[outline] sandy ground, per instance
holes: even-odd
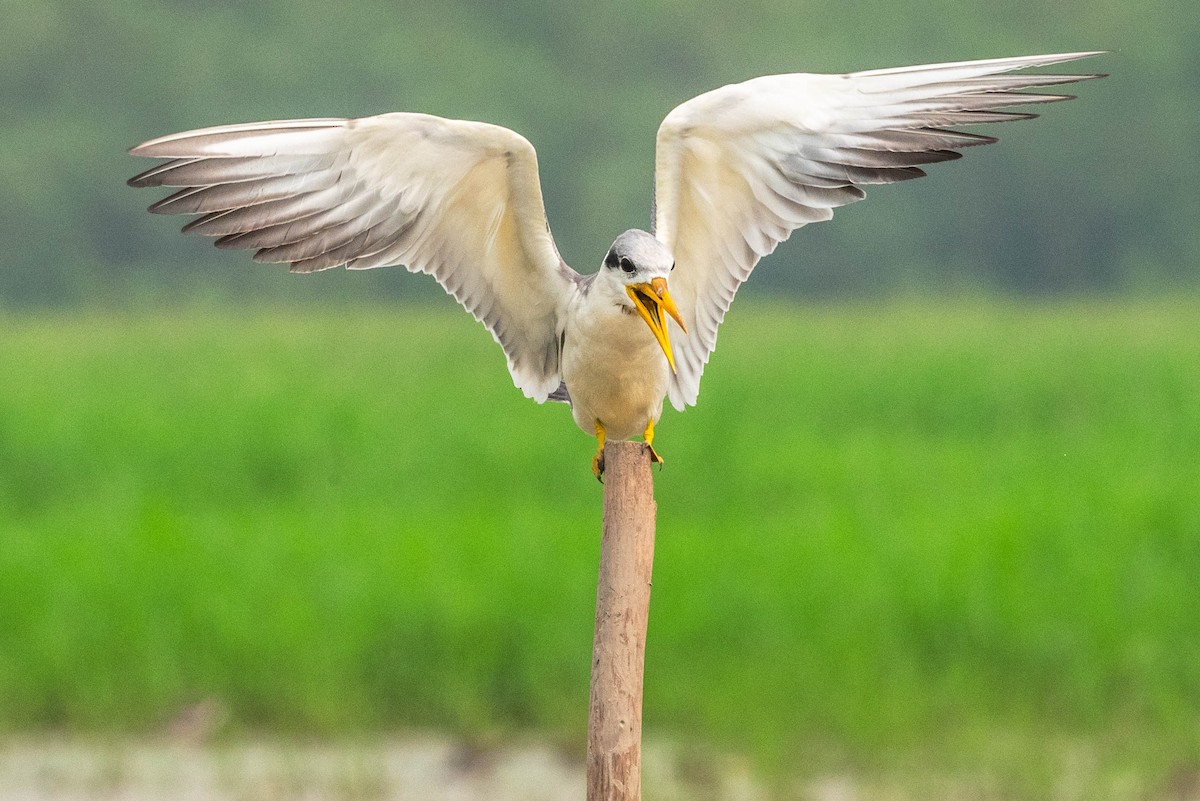
[[[586,801],[583,757],[539,740],[485,748],[444,737],[414,736],[329,743],[271,741],[208,743],[169,736],[151,740],[108,742],[33,737],[0,739],[0,801]],[[780,795],[789,801],[1015,801],[1026,797],[1059,801],[1200,801],[1200,771],[1186,770],[1171,780],[1147,785],[1134,776],[1107,771],[1083,749],[1078,758],[1063,761],[1048,787],[1021,789],[981,775],[968,779],[929,775],[880,778],[831,775],[799,781]],[[774,801],[743,761],[649,741],[643,753],[643,798],[655,801]]]
[[[0,801],[374,801],[584,801],[584,771],[582,761],[540,743],[482,750],[446,739],[415,737],[382,742],[332,746],[291,743],[192,745],[167,742],[104,743],[17,738],[0,744]],[[766,801],[766,795],[745,770],[730,762],[717,771],[696,771],[670,747],[647,747],[643,757],[643,785],[646,797],[662,801]]]

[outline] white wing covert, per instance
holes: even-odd
[[[429,274],[492,333],[505,352],[515,385],[539,403],[560,386],[559,335],[564,310],[576,290],[578,275],[562,262],[547,226],[534,149],[521,135],[499,126],[405,112],[360,119],[313,119],[220,126],[161,137],[131,149],[133,155],[171,159],[129,180],[130,185],[183,187],[149,208],[152,212],[200,214],[182,230],[217,237],[216,247],[256,249],[255,261],[289,263],[292,271],[305,273],[344,265],[351,270],[402,264],[411,271]]]
[[[1018,90],[1071,83],[1099,75],[1007,75],[1012,71],[1070,61],[1098,54],[1090,52],[938,64],[837,75],[796,74],[761,77],[705,93],[678,106],[664,120],[657,135],[654,232],[677,259],[669,285],[688,326],[687,336],[673,335],[677,367],[668,396],[677,410],[696,403],[702,372],[716,344],[718,328],[738,289],[758,262],[801,225],[830,219],[835,208],[864,198],[863,185],[888,183],[924,176],[919,166],[959,158],[958,148],[995,142],[994,138],[950,130],[944,127],[1032,118],[1037,115],[1005,111],[1008,107],[1070,99],[1067,95],[1024,93]]]

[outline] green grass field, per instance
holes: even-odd
[[[744,303],[731,314],[694,411],[665,414],[656,434],[666,467],[656,475],[659,518],[645,702],[647,731],[712,743],[791,768],[832,760],[860,766],[912,758],[1007,771],[1005,760],[1057,753],[1050,743],[1087,741],[1107,766],[1170,778],[1200,766],[1200,326],[1193,299],[1035,306],[982,302],[790,307]],[[583,738],[602,492],[589,471],[594,442],[576,430],[564,405],[535,406],[513,388],[491,337],[448,304],[435,309],[238,311],[0,317],[0,728],[109,732],[152,731],[189,702],[218,697],[231,711],[233,729],[341,734],[423,726],[479,734],[532,730]]]

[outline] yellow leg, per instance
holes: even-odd
[[[593,472],[597,479],[602,481],[602,475],[604,471],[604,461],[605,429],[602,423],[598,419],[594,421],[597,442],[598,444],[597,450],[592,462]]]
[[[654,448],[652,444],[654,436],[654,423],[652,418],[647,423],[644,433],[644,440],[647,447],[649,448],[651,461],[662,464],[663,460]]]

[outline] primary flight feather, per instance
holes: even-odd
[[[1022,92],[1084,80],[1098,75],[1011,74],[1099,54],[1083,52],[917,66],[837,75],[795,74],[761,77],[701,94],[670,111],[657,133],[653,234],[633,229],[617,237],[597,272],[583,277],[562,261],[546,222],[535,151],[525,138],[501,126],[399,112],[361,119],[310,119],[222,126],[164,136],[132,148],[131,154],[168,160],[128,181],[131,185],[179,187],[149,211],[200,215],[183,230],[215,237],[217,247],[253,249],[255,261],[289,263],[293,272],[398,265],[431,275],[491,333],[504,350],[514,383],[531,399],[568,401],[578,427],[598,438],[593,470],[601,475],[604,438],[643,435],[654,460],[653,435],[666,396],[678,410],[697,402],[701,375],[716,344],[718,329],[740,285],[760,260],[800,226],[832,218],[833,209],[865,197],[862,187],[924,176],[922,166],[958,158],[960,149],[996,140],[953,127],[1034,117],[1010,108],[1067,99],[1068,95]]]

